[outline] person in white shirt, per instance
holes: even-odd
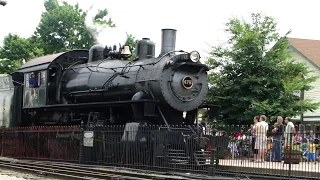
[[[257,162],[264,162],[264,155],[267,148],[267,138],[268,124],[266,121],[267,119],[265,115],[261,115],[260,118],[259,122],[256,124],[256,136],[255,149],[259,149],[258,150]]]
[[[294,141],[293,138],[294,137],[292,133],[295,133],[294,124],[292,123],[290,118],[288,117],[285,118],[285,123],[287,124],[285,130],[284,134],[285,140],[285,147],[289,146],[289,144],[292,148],[293,142]],[[289,138],[291,137],[292,139]],[[290,144],[291,141],[291,146]]]

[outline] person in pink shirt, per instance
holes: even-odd
[[[259,121],[259,116],[255,116],[253,120],[254,124],[251,125],[251,135],[252,139],[251,141],[253,156],[253,160],[251,161],[256,161],[257,159],[258,150],[256,149],[255,149],[256,133],[256,125]]]

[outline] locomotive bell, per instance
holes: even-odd
[[[130,47],[127,45],[125,45],[122,49],[121,54],[126,55],[131,55]]]

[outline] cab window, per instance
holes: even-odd
[[[26,76],[26,84],[25,82],[26,87],[35,88],[39,87],[40,85],[40,73],[36,72],[30,72],[32,73],[27,73]]]
[[[41,71],[40,84],[38,85],[45,85],[46,84],[46,80],[47,76],[46,71]]]

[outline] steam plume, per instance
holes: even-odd
[[[118,44],[124,45],[125,42],[127,38],[126,31],[122,30],[121,28],[117,27],[112,28],[106,25],[102,25],[100,24],[94,23],[94,17],[98,10],[93,10],[93,6],[91,6],[87,12],[87,15],[85,21],[85,25],[87,29],[91,34],[94,37],[96,44],[100,44],[104,46],[106,45],[110,46],[117,45],[118,47]]]

